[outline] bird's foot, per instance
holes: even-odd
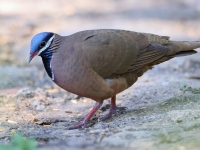
[[[115,116],[117,115],[116,110],[116,108],[111,108],[113,109],[110,109],[108,113],[101,118],[102,122],[103,121],[112,117],[112,115],[116,115]]]
[[[83,127],[85,128],[86,127],[88,122],[90,119],[100,107],[101,107],[102,103],[97,102],[93,108],[85,118],[82,123],[76,124],[78,125],[71,126],[70,125],[69,130],[73,129],[77,129]]]
[[[83,121],[83,122],[76,125],[71,126],[70,125],[69,130],[76,129],[83,127],[85,128],[87,125],[87,121]]]
[[[116,104],[116,96],[115,96],[111,98],[110,105],[110,109],[108,113],[109,114],[107,114],[100,119],[103,121],[112,117],[113,113],[116,117],[117,113],[117,110],[124,110],[127,108],[123,107],[117,107]]]
[[[106,120],[112,117],[112,115],[118,116],[117,115],[117,111],[120,110],[118,111],[122,111],[126,110],[126,107],[115,107],[113,108],[111,107],[108,113],[101,118],[102,121]]]

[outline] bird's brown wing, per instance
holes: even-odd
[[[82,42],[79,42],[79,46],[83,49],[87,56],[88,61],[94,71],[98,73],[101,77],[108,78],[114,76],[112,75],[117,75],[126,73],[141,67],[152,62],[159,59],[164,56],[167,52],[167,48],[159,44],[166,44],[169,37],[163,37],[151,34],[147,34],[127,31],[119,30],[91,30],[89,31],[85,31],[81,33],[77,33],[82,36]],[[150,44],[152,43],[159,43],[157,44]]]
[[[145,50],[145,52],[140,54],[137,59],[133,64],[129,70],[128,71],[128,72],[132,72],[144,67],[145,66],[147,65],[148,66],[151,68],[152,65],[158,64],[164,61],[161,60],[163,59],[165,61],[173,57],[167,56],[166,55],[169,49],[167,46],[164,46],[159,44],[151,43]]]

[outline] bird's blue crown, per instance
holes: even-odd
[[[42,32],[38,34],[37,34],[33,37],[31,41],[31,45],[30,54],[31,54],[35,52],[40,50],[41,48],[41,42],[43,42],[43,41],[47,43],[48,41],[54,34],[50,32]]]

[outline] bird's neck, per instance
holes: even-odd
[[[59,35],[55,34],[55,36],[52,42],[47,50],[43,52],[42,56],[41,54],[43,62],[43,63],[46,71],[50,78],[53,80],[54,76],[53,78],[53,71],[51,67],[51,62],[53,55],[53,54],[57,52],[59,48],[59,46],[61,43],[61,37]]]
[[[42,57],[43,63],[46,71],[50,78],[52,78],[52,73],[51,64],[50,64],[51,62],[51,58],[48,58]]]

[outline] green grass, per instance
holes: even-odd
[[[0,150],[36,150],[36,143],[35,141],[31,139],[27,139],[20,134],[18,134],[20,133],[16,134],[11,137],[11,140],[10,144],[6,145],[0,145]]]

